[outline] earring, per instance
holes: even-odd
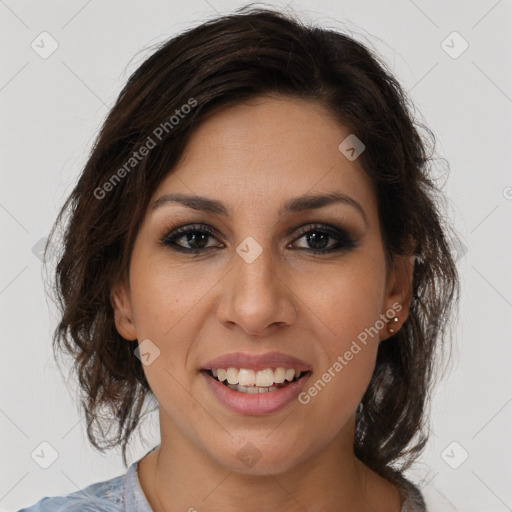
[[[393,322],[391,326],[388,326],[388,331],[392,336],[396,331],[397,330],[393,327],[397,327],[398,322],[398,318],[396,316],[390,321]]]
[[[362,402],[360,402],[357,407],[356,410],[356,414],[360,414],[361,410],[362,410],[363,406]]]

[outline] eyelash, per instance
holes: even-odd
[[[355,248],[357,245],[355,241],[345,230],[324,224],[312,224],[300,229],[298,235],[293,241],[294,243],[306,234],[320,232],[338,240],[338,244],[328,249],[299,249],[315,254],[323,254]],[[193,255],[199,255],[216,247],[211,247],[195,249],[188,249],[178,245],[176,241],[188,234],[193,233],[203,233],[215,238],[215,233],[208,226],[201,224],[192,225],[181,227],[164,236],[160,241],[161,245],[168,247],[177,252],[186,253]]]

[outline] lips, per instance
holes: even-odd
[[[276,413],[293,404],[302,390],[311,375],[310,371],[306,373],[297,380],[290,383],[281,388],[274,388],[274,391],[261,392],[250,394],[234,390],[213,378],[208,372],[208,370],[202,370],[200,373],[210,391],[220,404],[230,411],[243,415],[264,415]]]
[[[209,361],[202,366],[199,370],[211,370],[219,368],[243,368],[256,371],[263,370],[268,368],[275,369],[279,367],[290,368],[304,372],[312,371],[312,366],[308,363],[300,359],[290,355],[278,352],[268,352],[260,354],[253,354],[246,352],[236,352],[217,357]]]

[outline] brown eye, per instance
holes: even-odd
[[[328,253],[332,251],[348,249],[356,247],[356,243],[346,231],[321,224],[316,224],[314,225],[309,225],[302,229],[299,234],[300,235],[296,240],[304,238],[311,248],[310,249],[306,248],[309,252],[318,253]],[[334,239],[338,242],[329,248],[328,244],[328,239]]]
[[[207,247],[208,238],[214,237],[214,233],[206,226],[189,226],[180,228],[165,236],[161,242],[163,245],[170,246],[174,249],[181,252],[201,252],[212,247],[213,246]],[[184,244],[189,244],[189,248],[176,242],[181,239],[184,239]]]
[[[350,249],[358,246],[353,239],[345,230],[322,224],[315,224],[306,226],[300,230],[299,235],[294,242],[303,238],[310,247],[300,248],[299,249],[315,254],[323,254],[335,251],[340,251]],[[184,253],[195,254],[203,253],[214,248],[214,245],[208,245],[208,238],[216,238],[214,232],[208,226],[202,225],[191,225],[182,227],[175,230],[163,237],[159,244],[170,247],[173,250]],[[330,239],[336,240],[334,244],[329,244]],[[179,240],[183,240],[182,242],[178,243]]]

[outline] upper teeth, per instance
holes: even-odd
[[[291,369],[287,369],[280,367],[274,370],[270,368],[256,371],[249,369],[230,367],[226,369],[219,368],[217,369],[212,369],[213,376],[218,378],[218,380],[222,382],[226,380],[230,384],[239,384],[243,386],[248,386],[267,387],[271,386],[275,383],[282,383],[286,380],[291,381],[296,377],[300,377],[302,371]]]

